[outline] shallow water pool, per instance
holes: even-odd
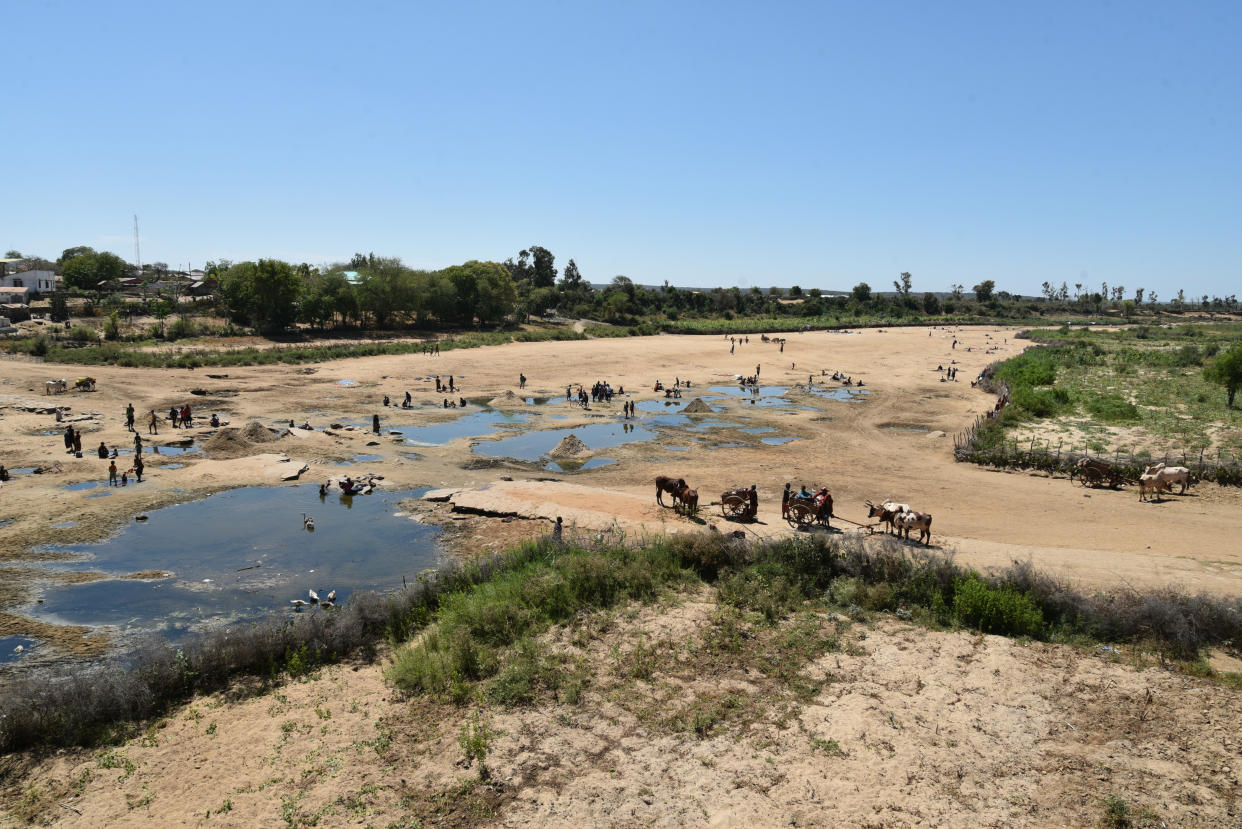
[[[551,461],[544,466],[545,470],[567,473],[584,471],[616,464],[617,460],[605,457],[594,457],[581,464],[565,459],[558,461]]]
[[[614,447],[625,444],[650,440],[655,433],[630,421],[617,421],[604,423],[590,424],[570,429],[534,430],[495,441],[481,442],[474,447],[474,454],[496,458],[512,458],[520,460],[537,460],[553,450],[566,435],[574,434],[592,450]]]
[[[28,655],[39,644],[36,640],[23,636],[15,635],[0,637],[0,664],[12,663]],[[21,652],[16,651],[18,647],[23,648]]]
[[[316,484],[286,487],[250,488],[229,491],[198,501],[148,512],[148,521],[130,524],[117,536],[94,544],[59,545],[44,549],[79,556],[83,567],[119,575],[144,570],[169,570],[175,577],[152,581],[113,579],[52,588],[43,594],[44,604],[29,603],[21,612],[49,623],[115,626],[122,636],[156,632],[175,640],[200,626],[261,618],[275,612],[290,612],[290,599],[306,599],[308,588],[323,594],[336,588],[338,601],[346,601],[355,589],[394,589],[437,561],[436,529],[396,515],[398,501],[417,492],[381,492],[351,498],[336,493],[320,498]],[[303,528],[302,512],[314,517],[315,531],[309,532]]]
[[[400,433],[408,445],[421,446],[439,446],[461,438],[480,437],[490,434],[506,424],[523,424],[529,421],[529,415],[522,413],[509,413],[494,409],[485,409],[467,414],[448,422],[419,426],[385,426],[386,430]]]

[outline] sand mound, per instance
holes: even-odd
[[[241,431],[241,436],[247,440],[254,443],[264,443],[278,440],[278,435],[258,421],[250,421]]]
[[[204,443],[203,448],[206,453],[216,457],[239,457],[253,453],[253,444],[243,436],[239,430],[234,428],[223,428]]]
[[[507,390],[489,401],[488,405],[494,408],[499,408],[519,406],[526,404],[524,399],[516,395],[511,390]]]
[[[700,398],[696,398],[683,409],[683,413],[692,414],[707,414],[715,412]]]
[[[561,440],[555,448],[548,453],[549,456],[555,458],[567,458],[578,457],[591,452],[590,448],[575,435],[569,434]]]

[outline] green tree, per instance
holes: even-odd
[[[532,266],[531,281],[534,287],[552,287],[556,282],[557,270],[554,266],[555,256],[547,249],[536,245],[529,247],[529,252],[533,261]]]
[[[410,271],[403,266],[399,258],[379,257],[371,256],[366,266],[360,268],[361,281],[357,289],[358,304],[361,310],[372,315],[376,326],[385,327],[396,316],[402,313],[417,313],[418,294],[413,290],[413,281],[410,277]]]
[[[273,333],[283,330],[293,323],[297,315],[296,304],[302,290],[301,280],[289,263],[278,260],[261,259],[256,262],[243,262],[232,266],[220,279],[220,295],[227,311],[233,320],[252,325],[263,333]]]
[[[912,283],[912,275],[908,272],[904,272],[900,274],[900,281],[894,281],[894,286],[898,294],[902,296],[908,295],[911,291]]]
[[[852,296],[855,301],[861,304],[869,301],[872,295],[871,288],[866,282],[861,282],[852,288]]]
[[[935,315],[941,313],[941,304],[937,296],[931,292],[924,292],[922,304],[924,312],[930,315]]]
[[[460,322],[469,323],[476,318],[482,323],[497,321],[515,311],[516,289],[510,272],[501,263],[472,260],[461,265],[448,267],[441,272],[451,284],[455,294],[452,305],[454,317]]]
[[[1242,384],[1242,343],[1236,343],[1228,350],[1219,356],[1204,368],[1204,376],[1208,381],[1223,386],[1227,393],[1227,407],[1234,408],[1236,392]]]
[[[972,290],[975,294],[976,300],[981,303],[985,303],[991,301],[994,295],[995,285],[994,280],[986,280],[972,287]]]
[[[800,286],[795,285],[790,288],[790,295],[793,297],[802,297],[803,292]]]
[[[75,248],[68,251],[81,251],[64,260],[60,267],[61,273],[67,286],[82,290],[98,290],[101,283],[117,281],[124,276],[128,268],[127,264],[117,255],[109,252],[96,252],[88,248]]]
[[[63,291],[56,291],[51,295],[49,312],[50,318],[53,322],[66,322],[69,318],[69,314],[66,293]]]

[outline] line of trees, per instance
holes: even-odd
[[[1156,307],[1157,293],[1138,288],[1130,300],[1124,286],[1103,284],[1097,292],[1064,283],[1058,288],[1045,281],[1042,298],[1023,298],[998,289],[994,280],[983,280],[968,291],[956,283],[947,294],[915,293],[913,274],[902,272],[887,295],[860,281],[848,294],[827,296],[817,289],[769,287],[682,289],[668,283],[649,289],[620,274],[598,289],[585,279],[573,258],[559,271],[552,250],[534,244],[501,263],[474,260],[442,270],[409,269],[399,258],[357,253],[351,260],[320,267],[268,259],[236,263],[226,260],[206,263],[206,275],[218,279],[217,298],[220,308],[234,322],[271,334],[300,323],[322,328],[341,326],[455,326],[521,321],[550,313],[627,325],[650,320],[716,317],[873,317],[892,319],[959,314],[1000,318],[1026,318],[1048,314],[1101,313],[1115,308],[1128,317]],[[138,270],[113,253],[82,246],[66,249],[55,263],[71,291],[94,292]],[[1176,311],[1196,308],[1226,312],[1238,310],[1237,296],[1190,299],[1181,291],[1159,310]],[[157,263],[142,270],[156,276],[167,267]]]

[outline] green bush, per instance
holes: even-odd
[[[1039,636],[1043,629],[1044,623],[1042,611],[1028,595],[1005,586],[994,587],[985,582],[978,574],[972,573],[955,581],[954,614],[961,623],[992,634],[1018,636]]]
[[[70,341],[83,343],[90,342],[98,342],[99,338],[98,333],[93,327],[78,325],[80,326],[73,326],[66,336]]]
[[[200,333],[198,324],[192,319],[181,317],[168,326],[167,331],[165,335],[167,339],[172,340],[184,339],[194,337]]]
[[[1138,421],[1140,414],[1139,409],[1133,404],[1117,395],[1105,395],[1098,397],[1094,397],[1087,401],[1086,408],[1093,415],[1105,422],[1116,423]]]

